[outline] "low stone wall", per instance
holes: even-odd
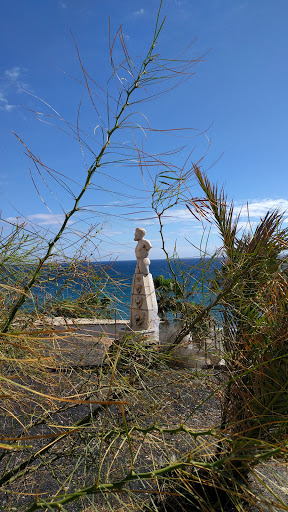
[[[60,365],[65,366],[91,366],[100,364],[107,351],[115,339],[119,339],[125,332],[125,326],[128,326],[130,320],[116,320],[118,321],[103,319],[65,319],[61,317],[45,319],[45,326],[49,325],[52,327],[51,336],[51,342],[47,342],[56,355]],[[180,367],[195,368],[204,368],[218,365],[223,356],[221,344],[221,335],[214,336],[212,334],[203,341],[194,340],[188,334],[174,352],[172,358],[172,363]],[[160,324],[160,346],[167,347],[172,344],[179,330],[179,324],[175,323],[170,324],[162,322]],[[38,321],[38,328],[42,326]]]

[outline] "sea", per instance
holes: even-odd
[[[136,266],[136,260],[117,261],[83,262],[80,273],[65,264],[60,264],[55,275],[47,273],[43,275],[41,284],[35,287],[33,295],[25,304],[30,309],[46,302],[57,296],[58,299],[75,299],[83,293],[88,292],[98,294],[99,298],[108,297],[110,301],[110,309],[117,319],[129,319],[129,309],[133,277]],[[150,271],[153,277],[161,275],[165,278],[173,278],[173,271],[182,287],[184,286],[192,301],[206,303],[209,290],[209,283],[216,269],[221,265],[219,260],[214,260],[202,258],[191,258],[189,259],[177,259],[171,260],[172,273],[167,260],[161,259],[151,260]]]

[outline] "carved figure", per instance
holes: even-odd
[[[152,246],[149,240],[144,239],[146,231],[144,228],[136,228],[135,233],[134,241],[138,242],[136,246],[135,251],[137,262],[135,273],[140,273],[146,276],[149,274],[149,269],[150,261],[148,256]]]
[[[141,307],[143,303],[143,298],[136,298],[135,301],[137,307],[140,308],[141,308]]]
[[[141,325],[144,323],[144,319],[143,315],[142,317],[138,314],[135,315],[135,320],[137,325]]]

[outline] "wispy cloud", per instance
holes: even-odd
[[[140,10],[134,11],[133,15],[134,14],[136,16],[140,16],[144,15],[144,11],[145,12],[143,8],[138,9]]]
[[[23,81],[23,76],[27,70],[18,66],[14,66],[5,70],[2,74],[0,72],[0,110],[9,112],[15,109],[16,105],[10,101],[11,95],[16,92],[18,94],[29,88],[28,84]]]
[[[288,199],[281,198],[277,199],[266,198],[264,199],[248,201],[248,210],[247,208],[247,204],[243,204],[236,203],[234,206],[234,212],[235,216],[239,214],[240,221],[243,225],[247,223],[248,219],[254,219],[250,224],[254,224],[264,217],[268,211],[277,209],[282,212],[288,211]],[[168,211],[163,217],[163,219],[166,223],[177,222],[193,223],[199,225],[199,223],[187,208],[180,208]]]
[[[248,218],[245,220],[239,220],[237,224],[238,231],[242,231],[243,230],[247,231],[248,230],[249,232],[251,227],[252,229],[252,230],[257,226],[258,222],[259,219],[252,221],[251,218],[248,222]]]
[[[24,218],[20,217],[8,217],[4,220],[12,224],[16,224],[18,225],[23,223],[27,224],[35,224],[41,226],[51,226],[55,225],[60,226],[63,222],[65,218],[64,214],[37,213],[35,214],[31,214]]]
[[[288,211],[288,200],[281,198],[277,199],[265,198],[266,199],[254,200],[248,201],[248,211],[247,209],[247,205],[235,205],[234,210],[235,214],[240,214],[240,218],[247,218],[248,216],[251,218],[256,218],[260,219],[261,217],[265,216],[267,212],[273,210],[277,209],[281,211]]]
[[[23,90],[28,88],[28,84],[26,83],[24,79],[25,75],[28,70],[26,68],[18,66],[13,67],[5,70],[3,74],[2,73],[3,79],[3,83],[5,83],[7,89],[11,88],[15,91],[19,93],[23,92]]]
[[[8,111],[8,112],[14,109],[15,107],[15,105],[9,103],[4,91],[2,90],[0,90],[0,110]]]
[[[183,1],[181,0],[169,0],[169,4],[170,3],[174,6],[178,8],[182,7],[183,5]]]
[[[58,7],[63,8],[61,9],[66,9],[68,7],[66,2],[60,1],[58,3]]]
[[[48,225],[61,225],[63,222],[65,217],[64,214],[48,214],[36,213],[38,214],[34,214],[27,216],[28,220],[34,222],[39,225],[43,226]]]
[[[168,211],[163,217],[166,221],[167,222],[181,222],[185,221],[190,222],[197,220],[195,218],[188,209],[189,208],[181,208],[177,209]]]
[[[21,72],[21,68],[18,66],[14,66],[16,67],[13,67],[4,71],[4,76],[8,79],[14,81],[18,80],[20,77]]]
[[[123,230],[117,230],[113,229],[103,228],[101,231],[101,235],[104,236],[108,236],[112,238],[112,237],[116,236],[120,236],[127,235]]]

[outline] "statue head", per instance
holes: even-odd
[[[138,241],[142,239],[142,237],[143,239],[146,233],[146,230],[143,228],[136,228],[135,232],[134,241]]]

